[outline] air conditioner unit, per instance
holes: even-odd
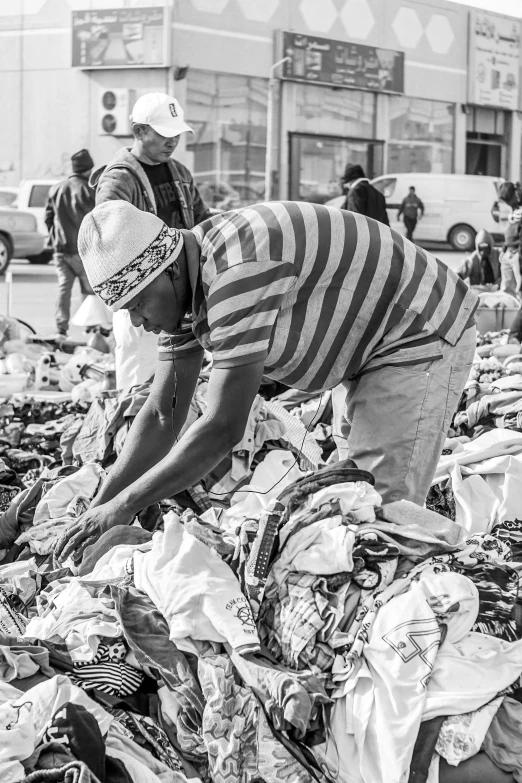
[[[134,91],[126,88],[103,88],[99,94],[99,113],[98,130],[100,135],[123,136],[131,136],[130,116],[134,102]]]

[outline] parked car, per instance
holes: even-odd
[[[4,274],[8,267],[11,258],[30,258],[40,257],[45,248],[46,237],[38,231],[36,217],[27,211],[23,211],[11,206],[0,207],[0,274]]]
[[[36,256],[31,256],[28,260],[32,263],[48,263],[52,257],[52,250],[48,231],[44,221],[45,209],[50,188],[61,180],[55,179],[29,179],[21,182],[18,191],[17,205],[19,209],[30,212],[35,218],[37,222],[38,228],[45,238],[45,244],[41,253]]]
[[[407,194],[410,186],[414,186],[417,194],[425,205],[425,214],[418,223],[415,232],[415,241],[420,243],[424,241],[435,242],[449,242],[455,250],[466,251],[473,250],[477,231],[484,228],[491,233],[496,241],[503,241],[503,223],[499,222],[498,187],[504,180],[497,177],[467,175],[417,173],[399,173],[391,175],[386,175],[375,178],[371,183],[385,195],[390,224],[393,229],[403,231],[403,224],[397,220],[397,213],[401,203]],[[332,206],[342,207],[344,196],[326,202]]]
[[[12,186],[0,186],[0,207],[5,207],[7,206],[16,207],[16,203],[18,196],[19,188]]]

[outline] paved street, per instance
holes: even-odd
[[[11,270],[13,274],[12,305],[11,314],[28,322],[42,335],[50,335],[55,333],[54,312],[57,289],[55,268],[51,265],[32,265],[22,260],[16,260],[11,263]],[[453,269],[458,268],[465,254],[445,250],[433,249],[432,251]],[[0,278],[0,313],[7,313],[7,288],[4,278]],[[73,291],[72,314],[77,309],[81,302],[78,283]],[[76,327],[71,327],[70,336],[78,339],[81,335],[81,330]]]
[[[10,268],[13,274],[11,315],[22,319],[32,325],[38,333],[49,336],[56,332],[54,315],[57,292],[56,272],[53,265],[33,265],[23,260],[16,260],[11,262]],[[7,286],[3,276],[0,280],[0,313],[5,314],[7,310]],[[75,284],[71,312],[74,313],[81,303],[78,283]],[[71,327],[70,336],[74,338],[79,338],[83,331],[76,327]]]

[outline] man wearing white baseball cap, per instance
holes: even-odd
[[[154,213],[169,227],[189,229],[212,216],[201,197],[190,172],[184,165],[171,157],[178,145],[182,133],[193,131],[185,121],[183,108],[175,98],[163,93],[149,93],[139,97],[130,116],[134,140],[132,148],[122,148],[108,165],[94,172],[89,183],[96,188],[96,205],[114,199],[127,201],[142,211]],[[142,328],[133,327],[126,312],[122,311],[114,317],[114,333],[116,344],[116,380],[119,389],[126,390],[151,378],[155,369],[156,347],[152,336],[146,334]]]

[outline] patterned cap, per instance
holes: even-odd
[[[142,290],[177,258],[183,247],[183,236],[178,229],[170,229],[154,214],[141,211],[126,201],[114,200],[100,204],[84,218],[79,232],[78,247],[89,281],[94,291],[114,313],[118,311]]]

